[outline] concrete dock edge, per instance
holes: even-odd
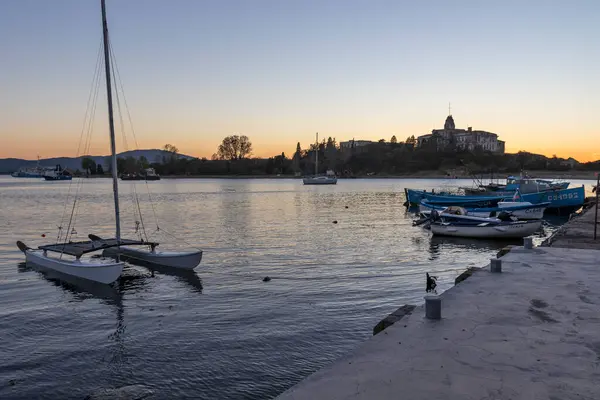
[[[600,241],[590,240],[594,222],[589,220],[592,213],[588,210],[569,222],[544,246],[528,249],[518,246],[502,249],[497,255],[501,259],[502,273],[492,273],[489,268],[471,268],[455,279],[455,286],[440,295],[443,306],[442,319],[426,319],[424,306],[404,306],[400,308],[402,323],[392,323],[384,328],[386,333],[373,336],[351,354],[322,369],[280,395],[278,399],[391,399],[402,398],[418,400],[507,399],[600,399],[600,290]]]

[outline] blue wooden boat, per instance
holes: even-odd
[[[446,193],[436,194],[421,190],[405,189],[407,203],[411,206],[418,206],[424,200],[433,205],[444,206],[456,205],[471,208],[495,207],[500,201],[511,201],[514,194],[510,195],[490,196],[475,196],[455,195]],[[546,210],[557,210],[570,211],[579,209],[583,205],[585,198],[585,187],[580,187],[541,192],[524,194],[520,196],[520,201],[536,204],[548,202],[550,203]]]
[[[503,201],[507,198],[499,196],[472,196],[458,195],[441,192],[437,194],[433,191],[431,193],[423,190],[407,189],[405,188],[406,199],[410,206],[418,206],[423,200],[427,200],[428,203],[441,206],[448,206],[453,205],[467,207],[487,207],[496,206],[498,202]]]
[[[475,188],[464,187],[463,189],[466,195],[504,196],[519,191],[522,193],[534,193],[555,190],[567,189],[570,183],[533,178],[525,176],[510,176],[506,178],[506,184],[492,183],[485,185],[480,185]]]
[[[549,210],[556,210],[573,211],[577,210],[583,206],[585,199],[585,188],[583,185],[579,187],[535,193],[524,194],[521,196],[521,200],[530,202],[533,204],[538,204],[544,202],[550,202]]]

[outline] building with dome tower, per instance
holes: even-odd
[[[478,130],[473,130],[471,126],[466,129],[457,129],[452,115],[450,113],[445,121],[443,129],[433,129],[431,134],[422,135],[417,138],[417,146],[421,147],[430,146],[435,146],[437,151],[452,149],[450,148],[472,150],[479,149],[495,153],[502,154],[505,152],[505,142],[498,139],[498,135],[490,132]]]

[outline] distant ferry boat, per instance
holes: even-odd
[[[38,163],[35,167],[25,168],[21,168],[17,171],[11,174],[12,177],[21,178],[42,178],[47,171],[51,171],[54,169],[51,167],[43,167],[39,165],[39,157],[38,159]]]
[[[44,172],[35,168],[22,168],[17,171],[12,173],[11,175],[12,177],[21,178],[41,178],[43,177],[42,173]]]

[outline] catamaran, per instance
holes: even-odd
[[[26,255],[26,261],[44,267],[69,275],[102,283],[109,284],[117,280],[123,271],[123,261],[108,259],[88,259],[82,260],[82,255],[111,247],[117,247],[125,243],[121,240],[120,229],[119,206],[116,151],[112,101],[110,59],[109,55],[108,34],[106,15],[105,0],[101,0],[104,60],[108,107],[109,129],[111,148],[111,155],[115,220],[116,239],[100,244],[90,241],[70,242],[66,234],[64,242],[41,246],[36,249],[30,248],[22,242],[17,242],[17,246]],[[136,241],[127,245],[143,244]]]
[[[195,267],[201,261],[202,251],[183,253],[174,252],[167,254],[155,251],[158,243],[141,240],[130,240],[121,238],[117,164],[113,107],[111,79],[111,61],[109,47],[105,0],[101,0],[103,39],[104,61],[108,109],[109,133],[110,137],[114,208],[115,214],[115,238],[103,239],[91,235],[90,240],[74,242],[70,241],[68,232],[63,242],[59,242],[60,234],[56,244],[43,245],[35,249],[29,247],[21,241],[17,241],[17,246],[26,255],[26,261],[44,267],[69,275],[106,284],[110,284],[118,279],[122,272],[124,263],[118,258],[122,252],[129,254],[143,254],[146,261],[159,265],[180,266],[188,269],[192,263],[196,262]],[[81,259],[86,254],[109,249],[113,249],[117,259],[107,258],[95,258]],[[151,249],[147,251],[129,250],[131,246],[142,246]],[[77,209],[73,204],[73,210]]]

